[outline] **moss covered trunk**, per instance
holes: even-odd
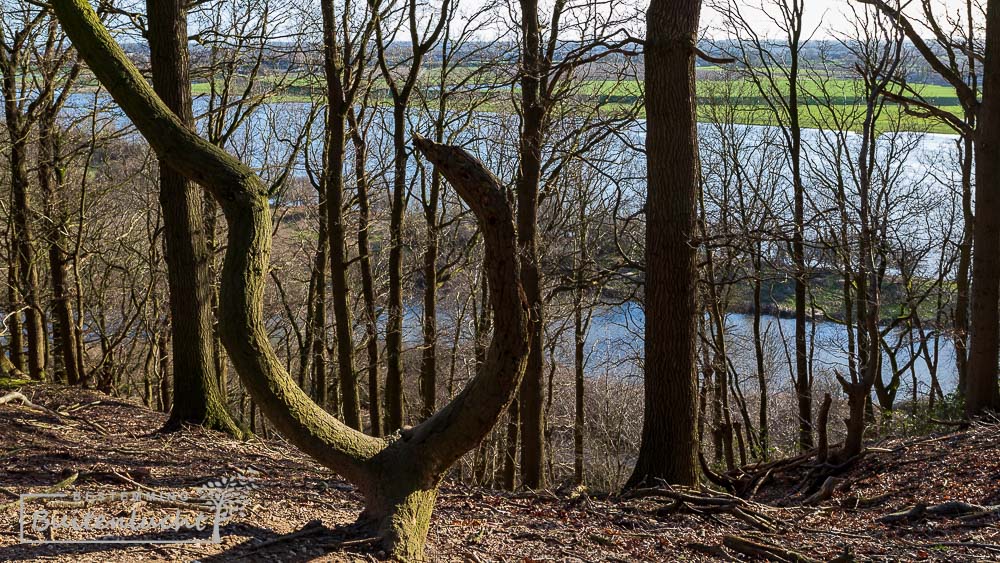
[[[401,560],[421,560],[438,481],[461,456],[479,444],[509,404],[519,384],[527,351],[527,305],[521,288],[513,218],[500,182],[477,160],[461,150],[416,138],[415,145],[441,172],[474,212],[482,230],[495,326],[493,338],[478,373],[452,401],[426,421],[388,440],[370,437],[342,423],[308,398],[281,364],[269,340],[264,322],[263,291],[268,274],[272,227],[267,189],[248,166],[199,136],[176,117],[155,94],[110,35],[87,0],[54,0],[52,5],[62,25],[98,80],[103,84],[155,150],[159,158],[188,179],[208,189],[221,206],[229,227],[220,287],[219,332],[233,365],[257,407],[284,437],[307,454],[355,484],[367,497],[364,519],[375,524],[389,555]]]

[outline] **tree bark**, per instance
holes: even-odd
[[[645,304],[644,415],[641,445],[637,462],[625,488],[635,487],[661,479],[671,484],[694,485],[698,479],[696,421],[697,417],[696,346],[696,207],[700,176],[696,125],[694,55],[701,4],[700,0],[652,0],[648,9],[645,54],[645,87],[647,118],[647,170]]]
[[[46,202],[45,208],[51,224],[47,238],[52,295],[54,355],[60,360],[56,375],[70,385],[77,385],[82,379],[78,369],[79,363],[74,327],[76,326],[69,294],[67,264],[64,250],[68,240],[64,233],[66,214],[59,191],[63,183],[61,169],[57,163],[59,148],[55,118],[56,107],[51,107],[40,121],[39,132],[38,171],[40,187]]]
[[[407,158],[404,125],[406,104],[397,100],[393,113],[394,180],[390,216],[389,283],[389,298],[386,328],[386,356],[387,372],[384,392],[386,413],[385,430],[390,433],[402,427],[405,416],[404,408],[402,358],[402,251],[402,222],[405,209],[406,175]]]
[[[998,355],[1000,351],[1000,242],[1000,37],[1000,0],[989,0],[987,7],[985,42],[985,61],[983,67],[983,95],[977,117],[975,168],[976,172],[976,217],[974,229],[974,250],[972,268],[972,300],[971,333],[965,403],[966,415],[971,417],[989,410],[1000,410],[1000,391],[998,387]]]
[[[802,144],[798,102],[799,52],[801,44],[803,0],[792,0],[789,27],[791,32],[790,59],[788,79],[788,97],[790,153],[793,185],[793,225],[792,256],[795,282],[794,286],[795,300],[795,387],[797,396],[799,423],[799,447],[803,452],[813,447],[812,396],[812,377],[809,367],[806,332],[807,328],[806,298],[807,278],[804,249],[805,214],[804,209],[805,190],[801,167]]]
[[[317,250],[313,266],[315,271],[313,305],[310,322],[312,363],[311,368],[312,396],[321,407],[328,408],[327,355],[326,345],[327,341],[326,327],[327,309],[326,295],[327,291],[326,284],[327,252],[329,238],[327,204],[325,190],[319,189],[319,218]]]
[[[353,330],[351,318],[349,288],[347,282],[347,268],[343,211],[343,173],[345,154],[345,125],[350,102],[345,93],[345,86],[350,83],[350,66],[343,63],[343,51],[337,40],[337,27],[332,0],[322,3],[324,39],[324,65],[326,74],[328,103],[327,114],[324,177],[327,203],[331,276],[331,294],[334,311],[338,375],[343,416],[348,426],[358,430],[362,429],[357,379],[354,367]]]
[[[959,256],[955,283],[954,334],[953,340],[955,352],[956,368],[958,375],[958,391],[964,398],[968,368],[970,281],[970,276],[975,218],[972,207],[974,147],[974,135],[970,132],[963,133],[961,162],[962,178],[962,205],[964,230],[959,249]],[[967,115],[966,121],[975,120]]]
[[[438,280],[437,269],[438,247],[438,227],[437,222],[438,204],[441,182],[440,175],[436,172],[432,174],[429,201],[425,209],[426,235],[426,247],[423,259],[424,288],[423,303],[423,341],[420,371],[420,385],[422,400],[421,420],[429,418],[436,409],[437,339],[437,290]],[[438,132],[436,141],[441,142],[441,131]]]
[[[7,319],[9,344],[9,359],[11,368],[21,374],[25,368],[24,355],[23,328],[21,322],[21,315],[18,310],[19,302],[17,289],[19,275],[17,271],[16,243],[10,235],[8,248],[10,259],[8,264],[7,297],[8,315]]]
[[[220,394],[215,363],[211,283],[200,193],[181,172],[173,168],[170,159],[160,156],[160,202],[163,212],[170,304],[173,362],[173,403],[166,429],[174,429],[185,423],[199,424],[237,436],[243,434],[230,416]],[[187,46],[186,2],[175,0],[147,0],[148,34],[153,82],[157,95],[186,128],[193,128]]]
[[[544,487],[545,430],[544,395],[544,361],[543,354],[544,316],[537,251],[537,218],[545,115],[546,111],[542,97],[542,74],[547,71],[542,52],[537,0],[521,0],[521,27],[523,44],[521,85],[522,119],[519,150],[520,160],[516,185],[518,241],[522,258],[521,278],[531,311],[530,337],[528,363],[518,401],[520,421],[520,467],[523,486],[534,489]]]
[[[368,180],[365,168],[367,160],[367,146],[355,114],[351,112],[348,117],[351,122],[352,138],[355,150],[355,173],[359,212],[357,237],[365,318],[366,346],[368,362],[369,409],[372,435],[378,437],[382,436],[383,421],[379,388],[379,350],[377,332],[377,322],[369,237],[370,225],[370,207],[368,191]]]
[[[4,103],[7,131],[10,142],[9,157],[12,198],[11,218],[12,246],[14,257],[10,263],[16,263],[15,307],[23,307],[27,349],[26,361],[28,374],[33,380],[45,380],[45,343],[46,339],[39,300],[38,276],[35,263],[29,191],[30,187],[27,162],[28,156],[29,129],[26,118],[17,107],[17,88],[12,69],[6,63],[3,72]]]
[[[520,287],[513,218],[500,184],[481,163],[460,149],[438,145],[417,137],[414,145],[438,167],[475,214],[485,237],[485,262],[493,298],[495,331],[482,369],[459,395],[430,419],[387,440],[370,437],[341,423],[308,398],[281,364],[269,340],[264,322],[263,293],[268,267],[272,228],[267,189],[247,166],[184,125],[154,93],[105,28],[87,0],[54,0],[51,4],[62,25],[98,80],[104,85],[161,158],[188,178],[209,190],[222,207],[230,229],[220,285],[220,334],[243,385],[275,428],[306,453],[356,484],[367,501],[363,521],[371,522],[390,556],[404,560],[423,559],[423,546],[437,487],[443,473],[487,434],[511,400],[519,384],[527,351],[527,304]]]

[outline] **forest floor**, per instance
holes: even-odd
[[[235,441],[197,427],[167,434],[157,432],[166,418],[135,403],[90,391],[32,384],[19,390],[32,402],[49,410],[34,409],[15,401],[0,405],[0,561],[48,560],[110,562],[162,560],[235,561],[366,561],[381,555],[350,527],[362,507],[355,489],[280,440]],[[750,502],[740,502],[744,515],[655,496],[636,498],[509,494],[444,484],[434,514],[426,555],[432,561],[603,561],[744,560],[734,547],[743,539],[772,551],[777,560],[844,560],[845,551],[858,560],[1000,560],[1000,425],[978,424],[966,429],[927,437],[884,440],[839,477],[831,497],[813,505],[805,504],[806,491],[796,491],[807,467],[769,479]],[[21,544],[18,496],[25,493],[65,494],[63,511],[83,510],[71,495],[133,491],[186,492],[224,476],[254,480],[244,512],[221,527],[219,544]],[[141,502],[95,501],[91,508],[115,516],[129,515]],[[933,508],[949,500],[987,507],[985,514],[959,515]],[[84,532],[25,533],[25,540],[79,539]],[[31,500],[25,506],[33,511],[48,502],[53,515],[60,510],[54,501]],[[890,515],[917,506],[929,506],[906,518]],[[188,510],[192,505],[163,503],[158,508]]]

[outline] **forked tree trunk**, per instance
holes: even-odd
[[[414,145],[441,171],[476,215],[484,235],[486,268],[491,288],[495,329],[485,362],[476,377],[453,400],[427,421],[385,439],[370,437],[345,425],[311,401],[281,364],[270,343],[264,323],[263,296],[271,244],[271,221],[267,189],[248,166],[199,136],[175,117],[155,94],[106,29],[87,0],[53,0],[54,11],[80,54],[160,157],[185,176],[209,190],[223,209],[230,230],[220,285],[220,335],[245,388],[272,425],[301,450],[357,485],[367,501],[362,520],[376,530],[390,555],[400,560],[420,560],[439,481],[446,470],[481,441],[508,405],[521,379],[527,350],[527,305],[520,284],[513,218],[499,181],[478,161],[460,149],[435,144],[418,137]]]

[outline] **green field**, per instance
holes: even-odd
[[[713,79],[713,70],[702,67],[699,71],[698,91],[699,121],[724,121],[752,125],[779,125],[779,120],[755,85],[744,79]],[[800,123],[804,127],[813,128],[861,130],[863,117],[863,89],[858,81],[846,79],[819,80],[808,78],[800,80],[800,93],[798,101]],[[604,111],[627,110],[642,100],[643,84],[635,80],[608,80],[590,79],[573,88],[569,103],[579,107],[599,105]],[[258,79],[262,86],[276,85],[272,100],[276,102],[306,102],[324,95],[324,86],[320,76],[262,78]],[[900,105],[887,103],[876,121],[878,131],[922,131],[940,133],[954,133],[950,127],[937,118],[918,117],[906,114]],[[936,107],[960,116],[962,112],[953,88],[946,86],[914,83],[913,88]],[[482,111],[510,111],[510,89],[504,89],[494,102],[476,106]],[[211,94],[209,82],[197,82],[192,85],[192,93],[197,96]],[[371,100],[379,104],[387,104],[391,101],[384,94]],[[373,86],[384,93],[387,84],[380,78]],[[777,81],[776,89],[787,89],[787,81]],[[235,87],[233,94],[240,94],[239,87]]]
[[[798,103],[801,126],[812,128],[827,128],[844,127],[855,131],[861,129],[864,112],[863,88],[857,80],[831,79],[823,81],[805,79],[800,81],[800,91]],[[703,121],[731,120],[737,123],[757,125],[778,125],[778,120],[755,84],[744,79],[734,80],[716,80],[701,78],[698,83],[699,119]],[[954,133],[953,129],[938,119],[918,117],[906,114],[901,106],[888,102],[875,124],[880,131],[898,130],[943,133]],[[580,86],[580,93],[610,104],[632,104],[643,92],[642,82],[632,81],[590,80]],[[961,116],[963,111],[952,87],[928,84],[912,84],[913,89],[939,109]],[[788,81],[778,80],[774,87],[788,91]]]

